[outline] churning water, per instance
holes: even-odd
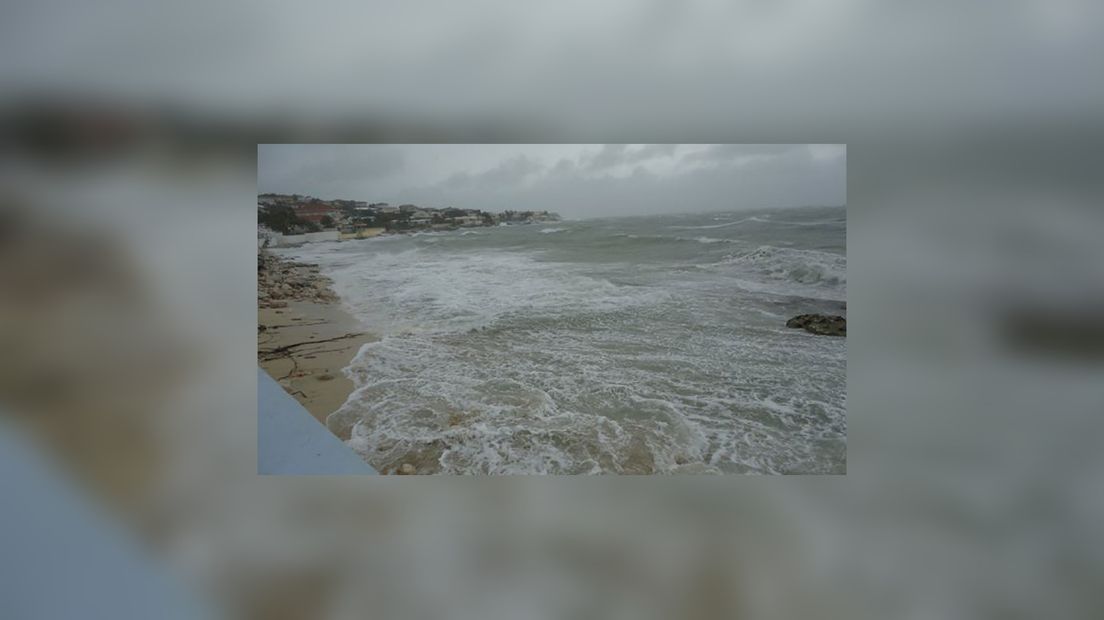
[[[286,254],[321,265],[349,310],[380,338],[364,346],[346,371],[358,388],[328,422],[367,462],[384,471],[412,462],[422,473],[844,473],[846,461],[846,340],[785,328],[787,318],[803,312],[843,313],[846,284],[846,210],[837,207],[588,220],[427,233],[309,246]]]

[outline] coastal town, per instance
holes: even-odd
[[[475,227],[524,224],[560,221],[559,215],[550,211],[508,210],[497,212],[449,207],[437,208],[408,204],[393,206],[388,203],[340,199],[326,200],[304,195],[267,193],[258,195],[258,247],[271,247],[298,245],[305,242],[369,238],[383,234],[399,234],[423,231],[439,231]]]

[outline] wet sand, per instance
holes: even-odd
[[[324,424],[328,415],[345,403],[354,386],[342,372],[364,344],[373,340],[358,321],[347,313],[335,302],[289,300],[286,307],[280,308],[261,307],[258,311],[258,357],[261,367],[275,379],[317,419]]]
[[[263,250],[258,252],[258,364],[324,425],[327,417],[344,403],[355,386],[342,372],[364,344],[372,340],[358,321],[344,310],[330,286],[332,282],[321,274],[317,265],[295,262]]]

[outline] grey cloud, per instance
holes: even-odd
[[[620,144],[606,144],[589,158],[587,163],[588,167],[594,170],[602,170],[619,164],[622,162],[626,145]]]
[[[258,149],[258,180],[259,186],[271,191],[298,193],[309,193],[330,198],[339,197],[342,192],[354,191],[363,181],[383,178],[403,170],[406,164],[404,152],[397,148],[389,147],[364,149],[357,145],[261,145]]]
[[[774,157],[797,151],[808,152],[808,146],[803,144],[720,144],[711,145],[704,149],[686,155],[684,159],[688,161],[709,161],[724,162],[746,157]]]
[[[553,176],[561,176],[573,174],[577,168],[576,162],[567,158],[562,158],[550,169],[549,174]]]
[[[649,144],[643,146],[632,154],[636,161],[658,157],[668,157],[672,156],[679,145],[675,144]]]
[[[659,157],[671,157],[677,148],[678,144],[652,144],[644,145],[638,148],[632,148],[625,144],[605,144],[597,151],[585,157],[587,167],[594,172],[600,172],[620,165],[636,163]]]
[[[339,153],[325,161],[313,162],[302,167],[299,172],[309,180],[328,182],[383,177],[402,169],[404,163],[403,154],[396,150],[354,151],[350,149],[340,149]]]
[[[491,189],[511,187],[521,183],[528,176],[543,170],[544,166],[539,162],[524,155],[520,155],[507,160],[492,168],[483,172],[474,174],[466,172],[459,172],[452,175],[442,182],[441,186],[447,189],[461,189],[466,190],[486,188]]]

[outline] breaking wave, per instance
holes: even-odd
[[[771,278],[791,281],[803,284],[823,284],[831,286],[842,286],[846,284],[846,256],[821,251],[769,246],[760,246],[752,251],[731,255],[724,260],[725,264],[745,265]]]
[[[753,216],[744,218],[719,224],[701,225],[695,226],[671,226],[672,229],[712,229],[723,228],[736,225],[747,222],[771,223],[771,220],[756,216]]]

